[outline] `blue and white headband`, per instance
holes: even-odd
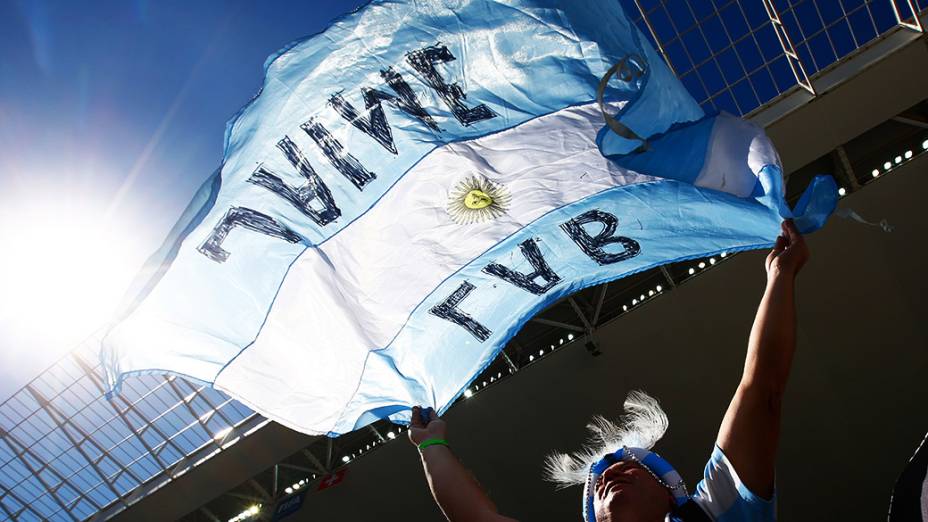
[[[670,492],[677,507],[680,506],[690,499],[685,483],[677,471],[664,459],[656,453],[643,448],[636,448],[622,447],[618,451],[606,455],[591,466],[584,488],[583,497],[583,512],[585,522],[596,522],[594,500],[596,484],[600,476],[612,465],[623,460],[635,462],[639,464]]]
[[[582,511],[586,522],[595,522],[595,513],[593,509],[593,498],[596,482],[601,474],[610,466],[622,460],[636,461],[659,482],[669,490],[678,506],[686,502],[689,498],[684,484],[680,476],[668,462],[649,450],[662,438],[669,426],[669,420],[656,399],[640,391],[630,391],[623,405],[625,413],[617,423],[601,416],[594,417],[588,426],[591,436],[580,450],[571,454],[555,453],[548,456],[545,463],[546,478],[562,487],[584,484]]]

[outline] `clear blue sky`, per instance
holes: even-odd
[[[106,321],[132,276],[150,253],[156,249],[198,186],[220,163],[225,122],[259,90],[265,57],[290,42],[323,29],[336,17],[364,3],[360,0],[256,1],[97,0],[90,2],[39,0],[0,0],[0,250],[0,401],[9,395]]]

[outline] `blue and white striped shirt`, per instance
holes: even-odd
[[[692,500],[708,514],[711,519],[718,522],[743,521],[771,522],[776,520],[776,498],[775,493],[771,499],[765,499],[753,492],[742,482],[733,466],[720,448],[716,445],[705,468],[703,480],[698,483]]]

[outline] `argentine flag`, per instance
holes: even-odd
[[[302,432],[335,436],[383,418],[406,422],[413,404],[445,410],[529,318],[556,300],[584,288],[673,261],[772,245],[784,217],[795,217],[805,232],[819,227],[835,205],[835,187],[830,178],[815,181],[795,210],[786,207],[779,158],[760,128],[728,115],[706,116],[615,2],[599,0],[375,0],[315,36],[294,43],[268,59],[262,91],[227,124],[223,166],[206,182],[146,270],[105,337],[101,355],[111,390],[133,373],[167,372],[212,385],[267,417]]]

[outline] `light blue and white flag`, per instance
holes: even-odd
[[[388,0],[372,2],[313,37],[294,43],[268,60],[262,92],[227,125],[223,166],[198,193],[104,340],[102,357],[112,389],[132,373],[171,372],[215,386],[269,418],[303,432],[337,435],[385,417],[405,421],[413,404],[445,409],[534,313],[576,290],[673,261],[772,245],[782,218],[793,215],[783,201],[782,177],[776,152],[760,130],[732,116],[706,117],[616,3],[599,0]],[[818,227],[834,205],[834,185],[821,180],[802,201],[801,223],[807,231]]]

